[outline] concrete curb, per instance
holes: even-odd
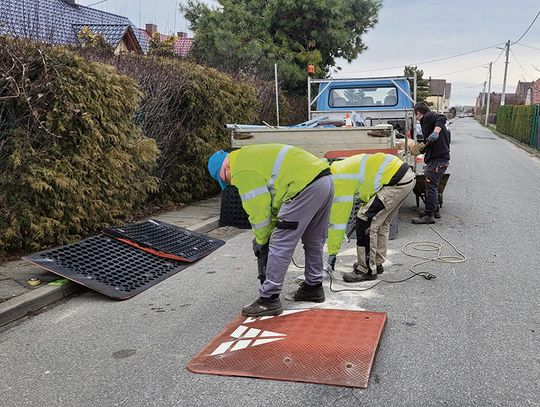
[[[531,147],[516,140],[511,137],[499,132],[494,128],[489,126],[483,126],[486,128],[490,130],[496,135],[510,142],[528,153],[533,156],[540,158],[540,150],[537,150],[532,147]]]
[[[24,317],[31,313],[69,296],[84,290],[86,288],[71,281],[62,286],[56,286],[46,285],[4,302],[0,304],[0,327]],[[186,228],[199,233],[206,233],[219,227],[219,216],[205,220],[195,225]]]

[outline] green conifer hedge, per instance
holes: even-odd
[[[30,43],[0,38],[0,161],[0,252],[29,251],[64,243],[126,218],[153,193],[159,189],[157,179],[151,175],[156,162],[157,150],[155,141],[142,135],[140,127],[135,122],[138,94],[135,82],[126,76],[119,75],[113,67],[87,61],[66,49],[41,46]]]
[[[531,140],[531,134],[533,123],[533,119],[535,108],[534,104],[525,106],[521,105],[505,105],[500,107],[497,114],[496,126],[498,131],[511,137],[525,144],[529,145]]]

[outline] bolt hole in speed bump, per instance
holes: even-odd
[[[238,317],[187,364],[187,369],[194,373],[249,377],[361,388],[367,388],[370,374],[378,346],[386,320],[386,313],[327,309],[304,309],[285,311],[280,316],[255,318]]]

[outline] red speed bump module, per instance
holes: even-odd
[[[250,318],[239,316],[204,349],[190,361],[187,367],[191,372],[218,375],[252,377],[278,380],[325,384],[350,387],[367,388],[370,374],[378,345],[386,320],[386,313],[324,309],[303,309],[284,311],[281,315],[272,317]]]

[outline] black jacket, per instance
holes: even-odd
[[[439,137],[436,142],[427,145],[424,155],[424,162],[428,162],[434,159],[443,159],[450,160],[450,134],[446,127],[446,116],[430,111],[425,114],[420,121],[420,122],[425,141],[431,135],[436,127],[440,127]]]

